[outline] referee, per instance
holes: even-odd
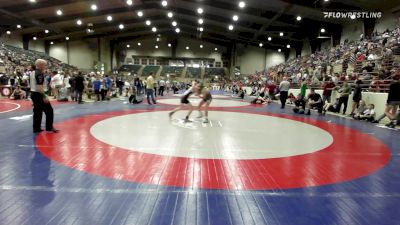
[[[45,94],[43,85],[45,77],[44,73],[45,73],[47,66],[47,61],[42,59],[35,60],[36,71],[30,75],[31,90],[31,98],[33,102],[33,133],[39,133],[43,131],[41,128],[42,114],[44,112],[46,116],[46,131],[56,133],[59,131],[53,127],[53,122],[54,116],[53,109],[50,103],[48,98]]]

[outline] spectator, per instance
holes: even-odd
[[[310,93],[308,97],[307,106],[308,106],[308,110],[306,114],[306,115],[310,115],[311,113],[311,111],[309,111],[313,108],[317,108],[319,114],[322,114],[323,104],[322,99],[320,94],[316,93],[314,89],[311,89]]]
[[[363,111],[355,113],[354,119],[359,120],[366,120],[372,122],[374,119],[375,115],[374,104],[369,104],[367,109],[364,109]]]
[[[334,82],[333,82],[331,78],[330,79],[329,77],[327,82],[323,87],[323,101],[324,105],[326,101],[327,102],[330,103],[331,101],[332,89],[333,91],[336,86]]]
[[[361,101],[362,97],[362,83],[360,79],[357,79],[355,83],[355,87],[353,95],[353,99],[352,108],[350,115],[350,116],[354,116],[354,112],[359,106],[359,102]]]
[[[82,95],[83,95],[84,87],[85,87],[83,74],[80,71],[79,73],[75,80],[75,84],[76,94],[77,92],[76,100],[78,103],[79,104],[83,104]]]
[[[150,97],[151,99],[153,103],[153,104],[157,104],[156,103],[154,96],[154,79],[152,75],[153,75],[153,73],[149,73],[151,74],[147,77],[146,84],[146,89],[147,101],[149,105],[151,105],[150,101]]]
[[[400,117],[397,113],[398,108],[400,104],[400,82],[396,77],[392,83],[390,84],[387,102],[387,105],[385,111],[385,115],[391,120],[390,123],[386,124],[387,127],[393,128],[397,125],[399,125],[400,125]],[[396,123],[396,118],[397,120],[397,124]]]
[[[339,102],[337,106],[338,108],[336,110],[337,112],[341,112],[340,111],[342,104],[344,105],[343,114],[344,115],[345,115],[347,108],[348,100],[349,96],[351,93],[351,89],[348,83],[346,82],[344,82],[342,88],[338,89],[339,94],[340,92]]]

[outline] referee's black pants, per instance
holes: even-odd
[[[44,112],[46,116],[46,130],[50,131],[51,130],[53,129],[53,125],[54,115],[53,109],[50,103],[46,103],[44,102],[42,94],[38,92],[32,92],[31,97],[31,98],[33,102],[33,131],[36,132],[41,130],[42,113]]]

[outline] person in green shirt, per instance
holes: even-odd
[[[306,95],[307,85],[307,83],[305,79],[303,79],[301,85],[300,94],[302,97],[302,99],[304,99]]]

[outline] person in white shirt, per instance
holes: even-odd
[[[157,93],[161,96],[163,96],[165,88],[165,84],[166,84],[164,80],[162,78],[159,82],[159,93]]]
[[[63,83],[63,79],[62,81],[61,76],[58,72],[54,71],[52,73],[51,83],[50,81],[50,87],[52,88],[52,92],[55,100],[57,98],[59,90],[62,87]]]
[[[367,109],[362,112],[363,113],[357,114],[354,116],[354,119],[359,120],[366,120],[371,122],[374,121],[375,117],[375,113],[374,106],[375,108],[374,104],[369,104]]]
[[[281,109],[284,109],[286,104],[286,101],[288,97],[288,92],[290,88],[290,83],[287,78],[286,75],[281,82],[279,86],[280,93]]]

